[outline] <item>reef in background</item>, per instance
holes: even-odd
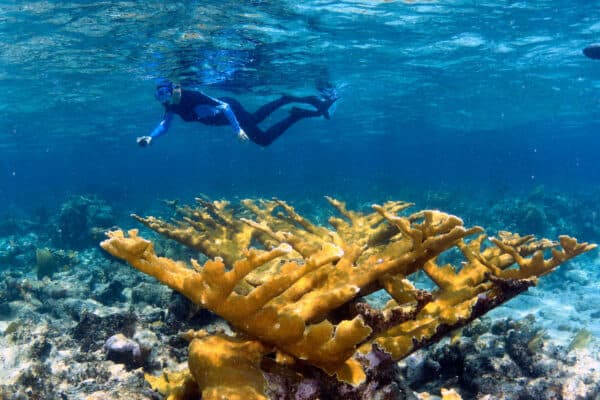
[[[195,303],[207,308],[227,320],[238,335],[208,335],[204,332],[190,332],[189,373],[164,375],[163,379],[149,378],[152,384],[171,399],[184,399],[199,388],[205,400],[228,394],[230,398],[260,399],[277,396],[278,389],[298,398],[321,396],[371,398],[376,395],[388,398],[401,390],[390,376],[390,366],[423,346],[436,342],[453,329],[462,326],[534,285],[538,277],[553,271],[560,263],[596,247],[563,235],[558,242],[502,232],[498,238],[488,238],[479,227],[465,228],[460,218],[438,211],[425,210],[405,217],[396,215],[411,205],[403,202],[388,202],[368,213],[349,211],[343,202],[328,199],[341,216],[329,219],[333,230],[312,224],[285,202],[277,200],[243,201],[239,207],[232,207],[226,202],[213,202],[198,198],[199,208],[175,206],[182,219],[172,224],[152,217],[137,219],[152,229],[202,253],[211,259],[203,265],[192,259],[191,266],[155,255],[152,244],[131,230],[128,238],[120,231],[112,231],[102,245],[104,249],[183,294]],[[379,310],[363,301],[361,297],[383,291],[388,294],[390,300]],[[421,271],[436,285],[432,290],[417,289],[410,280]]]

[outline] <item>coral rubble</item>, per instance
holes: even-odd
[[[367,368],[376,353],[385,353],[393,360],[400,360],[422,347],[437,341],[454,328],[462,326],[534,285],[539,277],[552,272],[560,263],[596,247],[562,235],[558,242],[502,232],[497,238],[487,237],[480,227],[466,228],[460,218],[438,211],[427,210],[404,216],[397,215],[412,204],[401,202],[388,202],[366,213],[351,211],[340,200],[327,199],[340,215],[329,219],[332,229],[315,225],[295,211],[293,207],[280,200],[242,201],[241,207],[198,199],[199,207],[175,207],[183,219],[171,223],[152,217],[133,217],[152,229],[208,256],[204,266],[192,258],[191,265],[155,255],[153,244],[139,236],[137,230],[111,232],[101,246],[112,255],[124,260],[228,321],[239,336],[192,334],[189,358],[190,371],[206,399],[217,398],[215,393],[229,393],[231,398],[268,398],[265,365],[270,361],[298,375],[308,368],[316,368],[347,387],[362,387],[368,379]],[[391,299],[383,308],[376,309],[361,301],[361,297],[381,291],[387,292]],[[438,288],[429,291],[417,289],[411,280],[420,271],[424,272]],[[458,249],[464,259],[459,262],[451,249]],[[232,373],[232,364],[238,379],[224,379]],[[441,264],[441,259],[454,261],[455,265]]]
[[[487,316],[477,320],[462,330],[461,336],[448,341],[437,343],[428,350],[414,353],[400,362],[400,367],[406,381],[412,388],[420,391],[441,385],[460,386],[463,398],[484,399],[535,399],[546,400],[555,399],[572,400],[595,399],[600,393],[600,371],[598,358],[593,356],[593,350],[587,351],[580,348],[574,351],[564,347],[557,347],[551,342],[547,340],[545,330],[539,326],[532,314],[520,321],[504,318],[492,320]]]

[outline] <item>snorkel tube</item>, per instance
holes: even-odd
[[[182,94],[182,90],[181,85],[177,83],[173,83],[172,86],[172,93],[170,103],[173,104],[179,104],[181,100]]]

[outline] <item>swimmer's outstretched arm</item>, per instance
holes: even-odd
[[[154,139],[167,133],[171,122],[173,118],[173,112],[166,112],[163,117],[163,119],[155,129],[151,133],[149,136],[138,137],[137,140],[138,145],[144,147],[152,143]]]
[[[217,99],[213,99],[219,103],[216,107],[219,111],[223,112],[237,136],[240,141],[247,141],[248,137],[244,131],[241,127],[230,105],[227,103]]]

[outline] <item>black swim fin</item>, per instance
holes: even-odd
[[[340,98],[339,94],[334,90],[327,92],[322,92],[322,98],[319,103],[317,107],[318,109],[326,119],[331,119],[331,112],[333,112],[332,107],[336,101]]]

